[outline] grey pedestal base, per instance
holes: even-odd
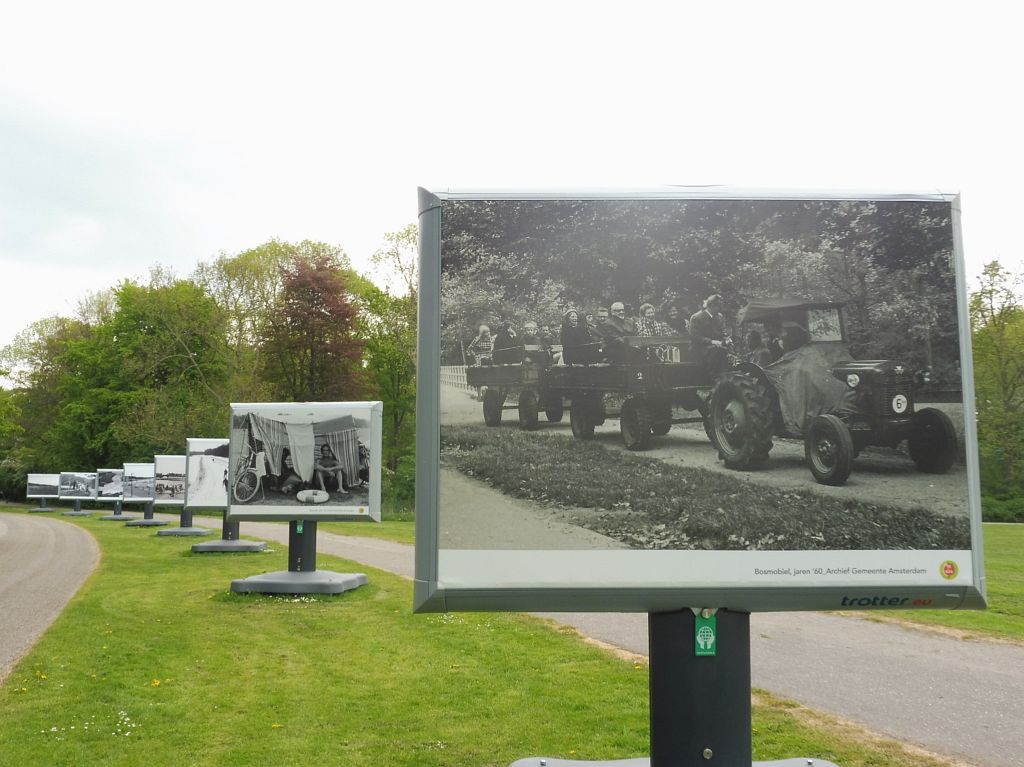
[[[140,519],[133,519],[127,522],[125,526],[165,526],[170,524],[166,521],[153,518],[151,519],[142,518]]]
[[[74,510],[62,512],[62,515],[66,516],[79,517],[87,517],[92,516],[92,512],[83,510]]]
[[[29,513],[35,513],[52,512],[56,510],[54,507],[42,506],[33,507],[28,509]]]
[[[651,759],[647,757],[605,761],[591,761],[567,760],[537,757],[529,757],[512,763],[511,767],[651,767]],[[752,762],[753,767],[838,767],[833,763],[825,760],[805,758],[791,758],[782,760]]]
[[[219,540],[194,544],[190,549],[196,553],[229,552],[257,552],[266,550],[266,543],[261,541],[239,540],[228,540],[223,539]]]
[[[344,574],[327,571],[314,570],[306,572],[284,571],[262,574],[232,581],[231,591],[237,593],[303,594],[336,594],[357,588],[368,583],[367,576],[361,573]]]
[[[98,518],[103,521],[109,521],[128,522],[137,519],[135,516],[126,514],[117,514],[115,513]]]
[[[177,528],[170,528],[166,530],[161,530],[157,532],[157,536],[203,536],[211,534],[212,531],[210,529],[194,527],[179,527]]]

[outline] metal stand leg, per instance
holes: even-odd
[[[259,541],[248,541],[240,539],[240,523],[236,521],[227,521],[226,512],[222,525],[222,535],[219,541],[211,541],[193,545],[191,550],[195,553],[203,553],[250,552],[265,551],[266,543]]]
[[[180,516],[179,527],[158,531],[156,535],[161,536],[193,537],[209,535],[212,531],[205,528],[198,528],[193,526],[193,515],[191,509],[187,509],[182,505]]]
[[[134,519],[126,523],[126,526],[150,527],[159,526],[164,526],[168,524],[167,521],[154,519],[154,501],[150,500],[145,502],[144,515],[142,519]]]
[[[650,733],[651,757],[606,761],[585,761],[532,757],[514,762],[511,767],[706,767],[747,767],[753,764],[759,767],[838,767],[834,763],[817,759],[798,758],[752,763],[749,614],[719,610],[714,615],[715,631],[698,637],[698,619],[694,611],[688,609],[677,612],[649,614]],[[698,645],[704,654],[698,657]]]
[[[316,542],[317,522],[311,521],[291,520],[289,524],[289,540],[288,571],[267,573],[233,581],[230,589],[237,593],[324,594],[336,594],[356,588],[368,582],[365,573],[344,574],[316,570]]]
[[[86,517],[91,516],[91,512],[82,509],[81,504],[82,503],[81,499],[75,498],[73,509],[62,513],[65,516]]]

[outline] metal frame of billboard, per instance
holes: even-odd
[[[28,473],[26,483],[26,499],[59,499],[59,486],[60,474]],[[46,493],[31,493],[28,489],[33,484],[41,485],[52,484],[55,489],[52,494]]]
[[[249,403],[232,403],[229,451],[229,496],[225,519],[230,522],[249,520],[308,520],[312,521],[357,520],[380,521],[381,507],[380,473],[382,442],[382,403],[378,401],[363,402]],[[321,445],[337,431],[339,441],[349,439],[340,433],[356,430],[358,446],[368,451],[369,476],[365,483],[358,483],[358,491],[337,499],[328,497],[321,503],[322,491],[315,489],[317,472],[313,470],[313,479],[301,484],[296,473],[296,483],[289,493],[279,492],[265,483],[275,476],[285,480],[284,453],[293,447],[285,425],[292,423],[311,426],[309,433],[300,439]],[[253,434],[255,428],[267,428],[261,435],[275,445],[264,445],[257,453],[250,442],[260,439]],[[346,423],[343,429],[335,430],[334,424],[340,420]],[[249,416],[258,416],[263,419],[264,427],[256,426],[260,421]],[[238,489],[246,487],[242,501]],[[244,428],[235,428],[245,420]]]
[[[959,195],[828,191],[797,192],[716,187],[673,187],[656,189],[595,191],[419,190],[420,266],[417,415],[417,522],[414,608],[418,611],[487,610],[665,612],[691,606],[719,607],[737,611],[780,611],[844,609],[981,608],[985,606],[979,479],[970,338],[960,226]],[[949,208],[963,406],[963,438],[966,443],[964,497],[970,532],[970,547],[951,550],[750,551],[640,550],[447,549],[442,547],[440,455],[441,427],[441,280],[445,205],[457,201],[623,201],[821,201],[941,203]],[[833,573],[819,578],[816,571]]]

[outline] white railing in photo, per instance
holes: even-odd
[[[472,387],[467,384],[466,371],[466,367],[458,365],[452,366],[442,366],[440,368],[440,381],[441,385],[475,393],[477,387]]]

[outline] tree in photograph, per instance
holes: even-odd
[[[970,302],[979,441],[982,464],[982,482],[985,494],[999,496],[1020,495],[1024,490],[1024,304],[1022,300],[1022,280],[995,261],[985,265],[981,276],[979,289],[972,294]]]
[[[357,336],[358,325],[357,310],[352,301],[346,276],[347,260],[340,249],[320,243],[305,242],[300,246],[301,252],[281,269],[281,289],[270,315],[263,341],[264,359],[262,376],[274,398],[290,401],[330,401],[359,399],[364,390],[366,377],[362,362],[363,343]]]

